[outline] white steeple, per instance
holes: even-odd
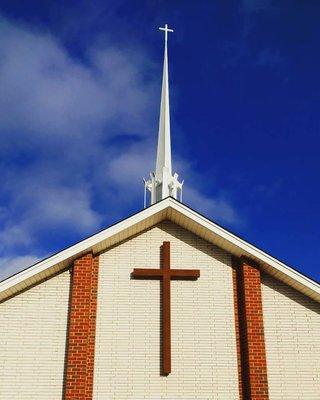
[[[156,169],[155,174],[154,172],[150,173],[150,179],[147,181],[144,180],[145,186],[144,202],[145,208],[147,202],[146,198],[147,190],[151,193],[151,205],[169,196],[171,196],[177,199],[179,191],[180,197],[180,201],[182,201],[182,187],[183,183],[178,182],[178,174],[176,173],[172,176],[171,146],[170,129],[169,87],[168,76],[168,57],[167,50],[168,32],[173,32],[173,30],[168,28],[167,23],[164,28],[158,28],[165,32],[164,59],[161,98],[158,140],[157,152]]]

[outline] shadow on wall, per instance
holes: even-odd
[[[263,272],[262,277],[262,284],[272,289],[281,295],[297,303],[315,313],[320,315],[320,304],[314,300],[300,292],[294,288]]]

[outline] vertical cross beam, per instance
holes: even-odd
[[[171,279],[170,272],[170,242],[165,241],[167,242],[163,242],[162,250],[163,264],[163,275],[162,286],[163,284],[162,293],[163,297],[162,312],[162,332],[163,358],[163,374],[167,375],[171,373],[171,303],[171,287],[170,283]]]

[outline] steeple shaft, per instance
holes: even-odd
[[[156,173],[156,177],[161,178],[163,168],[166,168],[168,173],[172,175],[171,147],[170,128],[170,116],[169,95],[168,66],[167,41],[165,41],[164,58],[163,70],[162,87],[161,95],[160,116],[159,121],[158,144],[157,150]]]
[[[147,190],[151,193],[150,199],[151,205],[169,196],[171,196],[177,199],[179,192],[180,196],[180,202],[182,199],[182,189],[183,181],[181,184],[178,180],[178,174],[172,175],[171,145],[170,126],[169,86],[168,65],[168,55],[167,42],[168,32],[173,32],[166,24],[164,28],[158,28],[165,32],[164,58],[161,96],[160,115],[159,121],[158,144],[157,148],[156,171],[151,173],[148,181],[144,180],[145,186],[145,207]]]

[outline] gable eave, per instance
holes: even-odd
[[[195,211],[181,203],[177,203],[177,207],[175,207],[173,212],[169,213],[171,220],[206,240],[214,244],[237,257],[245,256],[250,258],[258,263],[263,271],[291,286],[308,296],[319,302],[320,302],[320,284],[262,250],[245,240],[227,230]],[[182,211],[185,217],[181,218]]]
[[[7,278],[0,283],[0,302],[31,286],[32,286],[70,267],[75,259],[89,252],[96,254],[152,226],[165,219],[168,207],[167,202],[172,199],[167,198],[97,233],[35,264]]]
[[[167,198],[110,227],[65,249],[54,255],[0,282],[0,301],[12,296],[21,291],[71,266],[74,260],[84,254],[90,252],[96,254],[151,227],[164,220],[168,219],[237,257],[246,256],[256,260],[265,272],[284,282],[320,303],[320,285],[314,281],[232,233],[185,205],[172,198]]]

